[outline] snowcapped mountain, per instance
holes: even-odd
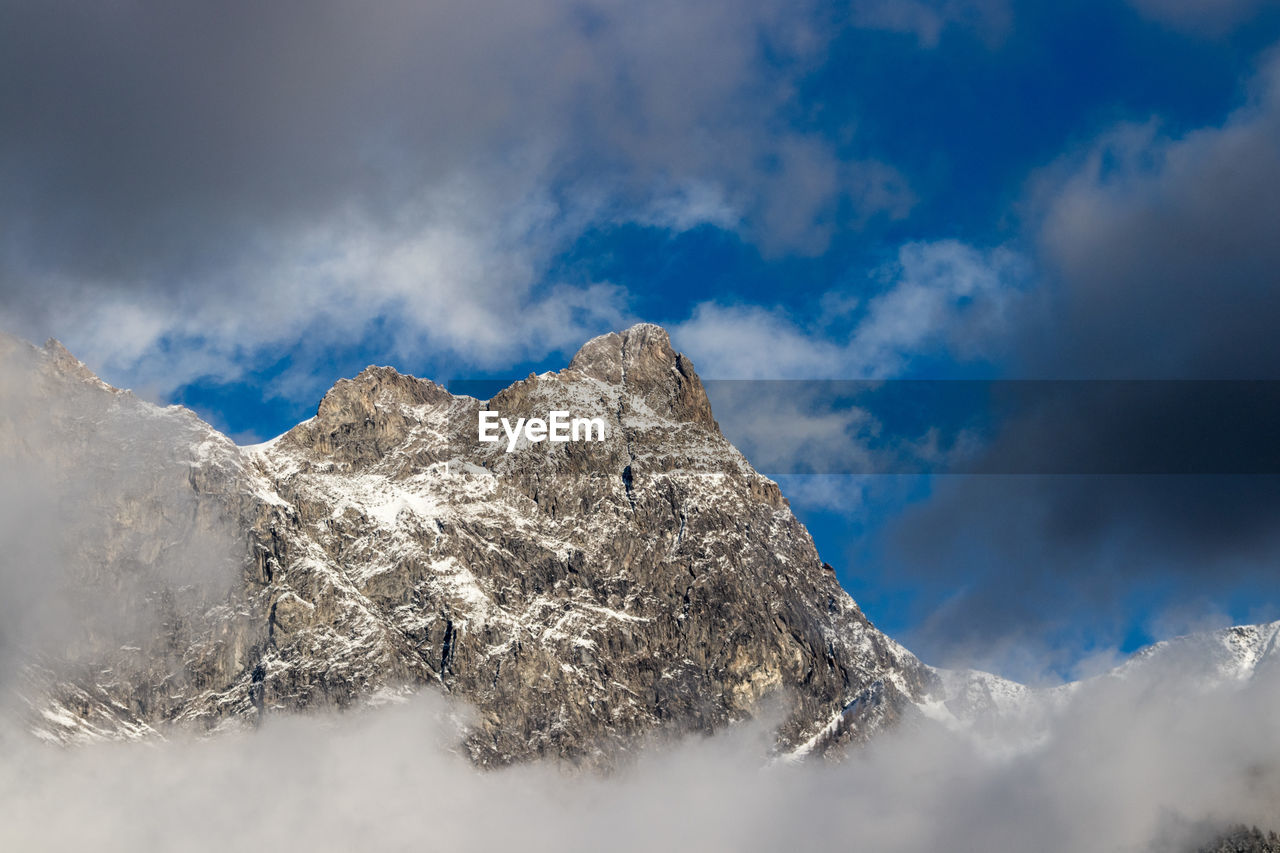
[[[1256,686],[1260,680],[1277,676],[1279,622],[1257,625],[1243,625],[1191,634],[1146,646],[1119,665],[1099,675],[1050,687],[1030,687],[983,671],[934,669],[935,687],[917,706],[925,717],[967,737],[990,754],[1015,755],[1042,745],[1056,721],[1071,713],[1073,703],[1095,701],[1109,690],[1121,690],[1131,697],[1158,687],[1162,692],[1177,691],[1188,701],[1197,696],[1224,696]]]
[[[33,566],[46,585],[3,615],[26,645],[18,685],[34,732],[55,741],[146,736],[177,726],[209,730],[255,724],[267,715],[377,702],[425,688],[455,694],[476,710],[466,747],[475,762],[489,766],[548,755],[577,763],[609,763],[643,736],[711,732],[760,713],[781,714],[776,746],[783,755],[829,754],[901,721],[941,724],[999,752],[1032,748],[1083,683],[1038,690],[983,672],[934,670],[875,628],[841,587],[779,491],[720,434],[698,376],[658,326],[641,325],[587,342],[563,371],[527,377],[483,402],[381,366],[332,387],[314,417],[265,444],[240,448],[185,408],[153,406],[102,382],[54,341],[41,348],[0,338],[0,449],[29,512],[9,513],[8,562]],[[1275,665],[1278,624],[1234,628],[1155,644],[1101,679],[1136,680],[1175,671],[1210,689],[1241,684]],[[516,420],[564,410],[609,424],[603,441],[479,443],[476,424],[483,408]]]
[[[105,495],[91,507],[104,532],[78,559],[74,587],[108,599],[123,586],[128,607],[152,615],[142,640],[91,629],[71,664],[48,650],[25,677],[38,731],[55,740],[128,735],[177,724],[211,728],[255,722],[265,714],[358,703],[427,686],[460,696],[479,711],[466,746],[476,761],[488,765],[547,755],[583,762],[607,761],[643,734],[709,732],[758,713],[766,696],[781,704],[780,750],[815,751],[867,737],[909,711],[936,686],[934,672],[870,624],[821,559],[775,483],[759,475],[719,432],[698,375],[657,326],[641,325],[587,342],[564,370],[518,381],[485,403],[381,366],[334,385],[314,417],[266,444],[239,448],[183,408],[156,408],[103,384],[58,346],[10,345],[8,360],[24,360],[42,399],[64,401],[38,420],[7,422],[15,448],[37,431],[53,457],[74,440],[80,469],[117,468],[120,446],[139,441],[125,422],[160,424],[145,451],[161,461],[138,460],[127,483],[100,477]],[[484,407],[514,419],[562,410],[607,421],[604,441],[533,444],[478,443],[477,418]],[[180,573],[192,535],[217,532],[220,524],[242,551],[222,593],[191,594]],[[136,554],[102,542],[113,537],[166,543]]]
[[[1273,671],[1277,664],[1277,640],[1280,636],[1280,621],[1258,625],[1245,625],[1188,635],[1156,643],[1143,649],[1111,673],[1110,677],[1158,677],[1171,669],[1191,678],[1207,690],[1248,684],[1260,675]]]

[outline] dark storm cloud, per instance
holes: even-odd
[[[11,4],[7,10],[3,49],[6,217],[36,239],[10,242],[46,262],[62,257],[61,270],[107,284],[131,284],[154,268],[179,272],[181,262],[214,262],[228,247],[220,242],[255,224],[302,215],[312,205],[330,205],[351,193],[358,181],[362,194],[376,194],[379,162],[374,161],[372,119],[387,99],[375,82],[413,42],[415,26],[397,31],[382,14],[354,15],[336,6],[308,15],[295,5],[103,4]]]
[[[1280,314],[1280,240],[1276,240],[1280,203],[1280,65],[1270,67],[1256,102],[1233,117],[1224,127],[1196,132],[1177,140],[1160,139],[1152,127],[1123,129],[1102,142],[1050,203],[1041,231],[1044,256],[1063,282],[1048,341],[1036,354],[1040,368],[1090,377],[1224,379],[1280,378],[1280,349],[1275,340],[1273,319]]]
[[[1275,328],[1280,302],[1280,65],[1271,63],[1253,84],[1250,101],[1222,124],[1172,139],[1153,126],[1120,128],[1077,159],[1048,171],[1036,193],[1040,259],[1053,295],[1022,323],[1024,367],[1034,375],[1092,379],[1191,379],[1197,382],[1083,383],[1098,399],[1080,406],[1047,406],[1006,422],[990,451],[996,458],[1052,460],[1058,453],[1076,454],[1077,465],[1053,469],[1066,473],[1096,471],[1127,476],[978,477],[940,481],[933,499],[901,520],[896,535],[903,569],[927,581],[948,600],[919,634],[918,644],[935,650],[962,638],[989,649],[1000,639],[1040,639],[1088,614],[1101,629],[1122,632],[1135,609],[1256,594],[1260,604],[1276,599],[1275,564],[1280,555],[1280,478],[1275,476],[1274,383],[1223,383],[1218,381],[1280,378],[1280,341]],[[1162,454],[1190,467],[1160,468],[1164,476],[1136,476]],[[1193,470],[1202,476],[1168,476],[1175,470]],[[1247,472],[1253,476],[1203,476]]]
[[[325,3],[7,3],[0,38],[0,320],[30,337],[57,333],[93,363],[138,379],[144,355],[171,352],[169,386],[205,373],[231,379],[258,348],[351,340],[380,318],[395,317],[393,350],[410,357],[423,340],[475,362],[496,363],[565,346],[625,320],[626,294],[604,283],[546,281],[550,260],[588,226],[627,221],[681,230],[707,223],[738,230],[773,250],[820,251],[840,210],[859,220],[879,211],[901,216],[911,199],[898,174],[873,159],[843,160],[822,137],[791,131],[781,116],[796,77],[821,59],[828,36],[811,7],[765,0],[751,5],[593,2]]]

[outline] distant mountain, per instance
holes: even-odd
[[[1192,694],[1218,694],[1249,688],[1258,678],[1273,675],[1280,659],[1276,644],[1280,636],[1280,622],[1257,625],[1244,625],[1192,634],[1156,643],[1144,648],[1119,665],[1099,675],[1051,687],[1031,687],[981,671],[933,669],[937,685],[916,705],[926,717],[992,750],[1012,754],[1035,748],[1045,739],[1054,720],[1069,712],[1073,702],[1093,700],[1101,689],[1120,686],[1138,690],[1150,685],[1175,686]]]
[[[1239,626],[1192,634],[1156,643],[1143,649],[1111,673],[1112,677],[1132,677],[1139,674],[1158,675],[1163,670],[1176,671],[1209,689],[1247,682],[1277,666],[1277,641],[1280,637],[1280,621],[1266,624]]]
[[[777,749],[805,755],[866,738],[924,704],[940,685],[934,672],[870,624],[821,559],[775,483],[758,474],[720,433],[694,367],[655,325],[640,325],[587,342],[564,370],[522,379],[484,403],[385,367],[371,367],[327,392],[315,417],[262,446],[238,447],[184,408],[157,408],[102,383],[54,341],[40,349],[9,341],[5,357],[11,384],[4,445],[86,476],[92,534],[71,558],[76,596],[147,616],[123,642],[115,623],[75,631],[74,654],[55,642],[23,671],[33,728],[51,740],[131,736],[180,724],[212,729],[256,722],[265,715],[366,702],[425,687],[460,696],[478,710],[466,746],[475,761],[488,766],[548,755],[574,762],[607,763],[642,735],[710,732],[760,713],[767,696],[780,720]],[[487,407],[514,421],[562,410],[608,423],[604,441],[493,443],[477,442],[478,413]],[[220,534],[233,543],[203,586],[190,584],[193,541]],[[210,576],[227,579],[222,589],[209,589]]]

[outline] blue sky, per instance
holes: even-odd
[[[1280,302],[1274,234],[1280,194],[1280,4],[1266,0],[1091,0],[1070,4],[987,0],[621,4],[532,0],[515,10],[498,3],[232,6],[216,13],[179,2],[163,11],[6,3],[0,38],[0,325],[29,338],[58,337],[110,382],[190,406],[243,443],[264,439],[308,416],[331,383],[376,362],[440,380],[514,376],[561,367],[587,337],[641,320],[663,323],[706,378],[1280,378],[1280,352],[1269,331]],[[783,479],[825,557],[873,619],[932,661],[975,663],[1026,676],[1034,665],[1070,673],[1109,651],[1206,624],[1280,617],[1274,483],[1108,483],[967,485],[900,477]],[[1228,524],[1177,489],[1248,504]]]

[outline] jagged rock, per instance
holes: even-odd
[[[693,364],[673,350],[662,328],[644,324],[587,342],[564,370],[518,381],[485,403],[385,367],[372,367],[326,393],[315,417],[267,444],[239,449],[188,413],[127,400],[132,415],[198,425],[172,430],[192,505],[207,519],[230,518],[247,552],[221,600],[196,599],[176,631],[159,632],[142,656],[170,662],[146,675],[102,679],[46,661],[37,727],[51,737],[135,732],[166,724],[228,725],[269,714],[356,703],[384,690],[443,688],[479,709],[466,746],[477,763],[489,765],[549,756],[574,762],[609,763],[639,735],[714,731],[755,714],[769,696],[785,710],[776,741],[785,753],[823,752],[897,722],[936,684],[934,673],[871,625],[823,562],[775,484],[757,473],[720,433]],[[478,412],[486,406],[512,419],[562,410],[608,421],[604,441],[522,444],[514,451],[477,441]],[[45,349],[40,368],[77,392],[90,412],[120,407],[123,394],[72,368],[60,349]],[[117,560],[98,554],[99,577],[121,570]],[[103,647],[94,665],[114,666],[120,652]],[[146,522],[136,513],[116,519],[121,529]]]

